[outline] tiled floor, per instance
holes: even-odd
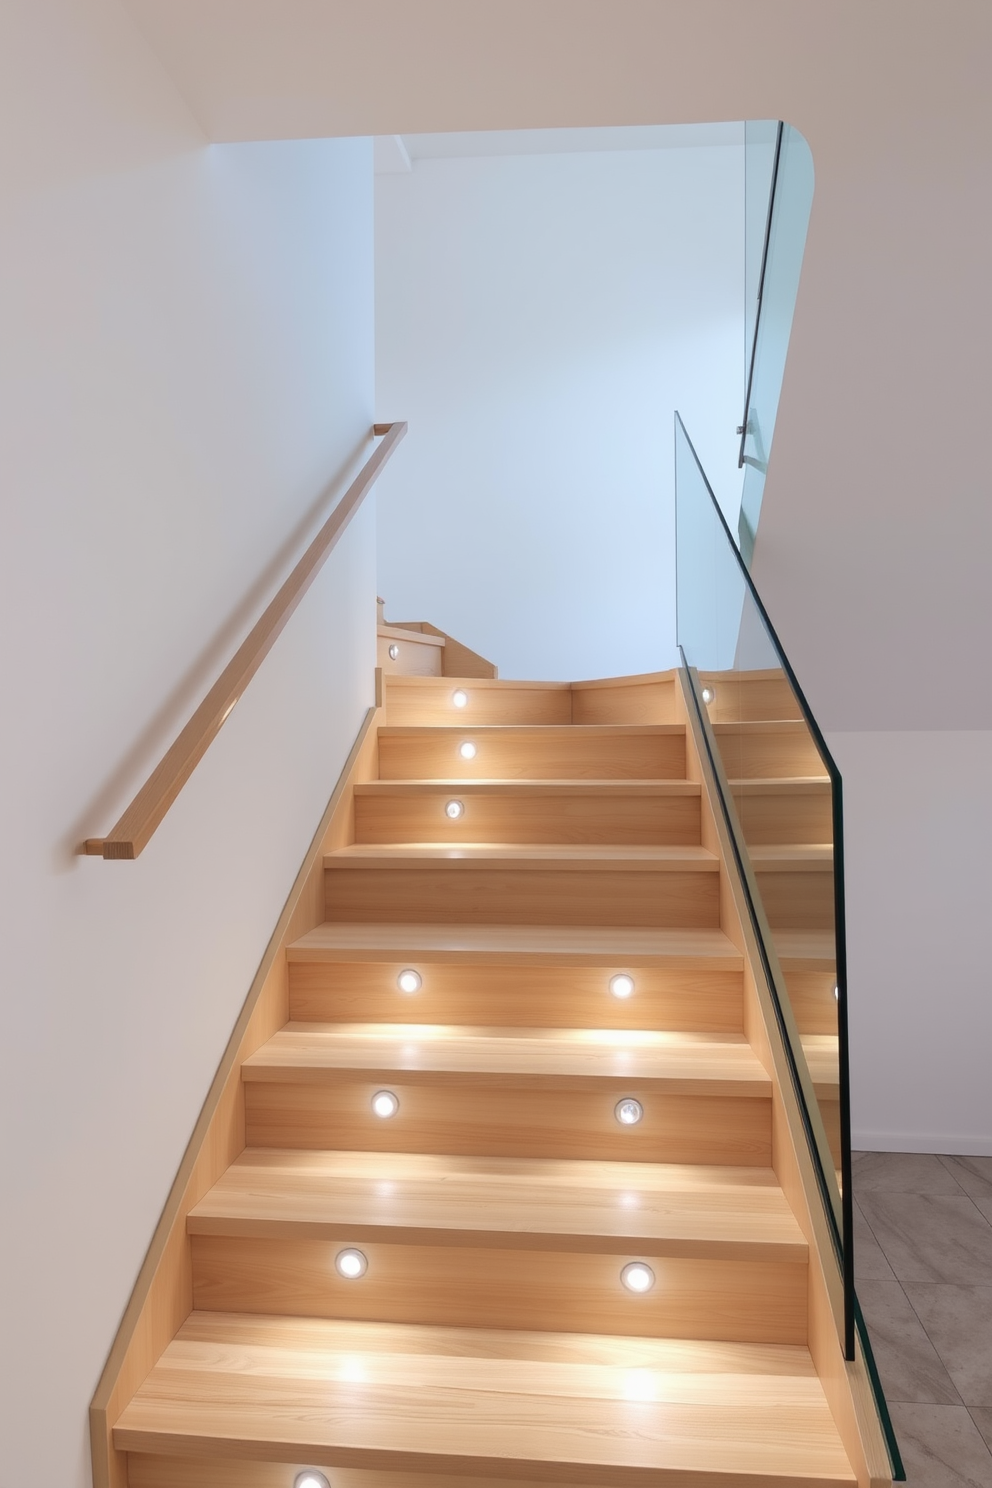
[[[909,1488],[992,1488],[992,1157],[959,1157],[922,1154],[858,1153],[854,1154],[855,1248],[857,1287],[904,1460]]]

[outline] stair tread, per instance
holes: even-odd
[[[537,779],[465,777],[428,777],[421,779],[378,780],[354,786],[356,796],[401,796],[434,794],[444,790],[456,791],[460,794],[532,798],[541,796],[608,795],[613,797],[674,796],[700,796],[701,784],[681,779],[633,779],[599,778]]]
[[[716,929],[647,929],[586,926],[582,927],[363,923],[353,924],[326,921],[293,942],[287,950],[290,961],[411,960],[428,959],[471,963],[479,958],[519,964],[603,964],[619,969],[661,963],[672,969],[697,966],[701,960],[712,970],[742,970],[743,955],[723,931]]]
[[[818,871],[832,871],[834,862],[833,845],[829,843],[809,844],[779,844],[749,845],[748,852],[755,867],[759,869],[776,868],[782,870],[801,872]]]
[[[439,1242],[560,1249],[673,1256],[713,1256],[805,1262],[808,1246],[771,1169],[538,1159],[444,1157],[420,1154],[247,1149],[189,1214],[190,1233],[311,1238],[376,1238],[402,1243]]]
[[[588,738],[634,736],[685,735],[685,723],[617,724],[557,724],[511,723],[491,724],[463,722],[459,724],[384,725],[378,728],[378,737],[390,739],[421,738],[429,733],[448,738],[463,737],[468,733],[485,736],[503,734],[519,738],[533,736],[544,739],[556,736],[571,738]]]
[[[335,870],[347,868],[377,868],[427,863],[436,868],[484,868],[498,867],[540,870],[552,865],[557,869],[581,871],[589,866],[618,871],[718,872],[719,861],[716,855],[703,847],[678,845],[595,845],[459,843],[417,843],[355,844],[340,848],[324,857],[324,868]]]
[[[732,777],[727,781],[735,794],[746,795],[814,794],[830,796],[831,792],[831,783],[829,777],[825,774],[808,776],[758,777]]]
[[[615,1488],[638,1488],[676,1478],[680,1485],[745,1482],[763,1488],[785,1481],[821,1488],[855,1481],[806,1348],[524,1333],[193,1313],[125,1409],[114,1430],[115,1445],[123,1450],[188,1454],[208,1440],[214,1459],[259,1450],[272,1460],[317,1460],[328,1465],[443,1473],[501,1470],[547,1482],[610,1483]]]
[[[683,1093],[711,1092],[715,1081],[721,1094],[766,1097],[771,1089],[769,1077],[743,1036],[728,1034],[649,1033],[644,1031],[567,1029],[488,1029],[417,1024],[289,1023],[242,1064],[244,1080],[290,1080],[331,1070],[360,1071],[371,1078],[402,1074],[405,1083],[429,1083],[438,1075],[467,1077],[474,1081],[484,1076],[635,1083],[649,1081],[656,1090],[669,1086]]]

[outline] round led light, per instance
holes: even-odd
[[[835,1001],[839,1001],[839,985],[835,984],[833,989],[833,993]]]
[[[402,992],[409,994],[419,991],[422,985],[422,979],[419,973],[415,970],[407,968],[401,971],[397,979],[397,985]]]
[[[456,820],[462,816],[464,812],[464,807],[462,802],[457,800],[449,800],[445,807],[445,813],[448,818],[452,820]]]
[[[398,644],[392,642],[388,649],[388,655],[390,659],[394,661],[398,659],[400,653]]]
[[[468,695],[463,689],[457,689],[452,696],[452,703],[457,708],[464,708],[468,702]]]
[[[399,1108],[399,1100],[393,1091],[381,1090],[374,1095],[371,1103],[374,1114],[379,1118],[388,1119],[395,1115]]]
[[[610,979],[609,988],[612,995],[619,999],[626,999],[633,993],[635,983],[632,977],[627,974],[617,974]]]
[[[621,1272],[621,1281],[625,1288],[632,1292],[639,1294],[645,1293],[651,1289],[655,1282],[654,1272],[649,1266],[641,1262],[632,1262],[624,1266]]]
[[[342,1277],[348,1279],[356,1279],[362,1276],[366,1272],[368,1264],[366,1255],[358,1249],[350,1248],[339,1252],[335,1259],[335,1268]]]
[[[303,1470],[294,1480],[293,1488],[330,1488],[329,1480],[324,1474],[313,1470]]]
[[[634,1125],[640,1122],[643,1116],[643,1106],[639,1101],[633,1098],[624,1098],[615,1105],[615,1117],[620,1124],[628,1126]]]
[[[702,700],[707,705],[711,704],[714,700],[715,696],[715,691],[712,687],[704,686],[701,691]]]
[[[462,759],[467,760],[475,759],[477,752],[477,747],[473,742],[467,741],[460,745],[459,749],[459,753]]]

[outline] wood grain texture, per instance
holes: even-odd
[[[362,1246],[369,1269],[357,1283],[338,1276],[333,1261],[343,1242],[191,1236],[196,1307],[207,1310],[492,1328],[524,1328],[793,1344],[806,1342],[806,1263],[651,1257],[656,1283],[650,1292],[637,1297],[623,1289],[619,1273],[627,1260],[644,1258],[636,1247],[622,1255],[524,1249],[391,1244],[364,1240],[358,1229],[344,1243]]]
[[[833,833],[831,788],[829,781],[799,778],[756,781],[730,781],[738,816],[748,845],[830,843]]]
[[[436,638],[405,633],[394,628],[379,626],[377,633],[377,665],[382,669],[384,676],[403,675],[440,677],[443,673],[443,642],[438,642]],[[390,654],[394,649],[398,653],[394,656]]]
[[[94,1488],[127,1488],[125,1455],[113,1446],[112,1429],[118,1415],[192,1309],[192,1281],[186,1215],[244,1147],[245,1133],[241,1062],[285,1024],[288,1014],[287,946],[321,922],[323,913],[323,857],[348,834],[352,783],[375,772],[377,710],[370,709],[340,776],[263,957],[200,1114],[136,1282],[90,1406],[90,1441]]]
[[[496,665],[451,636],[426,621],[414,622],[392,622],[405,628],[415,629],[426,635],[442,639],[446,645],[442,659],[442,674],[448,677],[467,679],[474,678],[497,679],[498,671]]]
[[[469,678],[461,688],[458,679],[435,679],[392,676],[385,679],[386,718],[389,725],[442,725],[469,728],[481,725],[519,724],[538,725],[571,723],[571,691],[567,683],[501,682],[484,678]],[[463,691],[468,699],[464,707],[456,709],[452,700],[456,691]]]
[[[531,1159],[458,1158],[428,1154],[246,1150],[188,1216],[189,1234],[253,1238],[385,1241],[391,1244],[450,1245],[653,1256],[807,1262],[807,1244],[770,1169]]]
[[[324,564],[407,429],[406,423],[394,423],[320,530],[223,672],[106,838],[100,840],[99,853],[106,859],[132,859],[140,854],[236,704]]]
[[[562,1028],[648,1029],[690,1032],[740,1032],[742,1027],[741,973],[707,968],[703,958],[692,968],[637,967],[619,960],[606,967],[437,962],[417,955],[383,963],[291,959],[289,966],[290,1016],[295,1021],[413,1023]],[[401,992],[398,977],[412,959],[423,983],[415,995]],[[610,978],[619,972],[634,976],[634,993],[624,1000],[609,992]],[[807,1031],[830,1031],[812,1026]]]
[[[771,1162],[771,1111],[769,1099],[718,1094],[690,1095],[653,1090],[648,1084],[632,1080],[603,1081],[591,1088],[561,1088],[560,1082],[546,1087],[535,1081],[515,1085],[505,1080],[495,1088],[476,1079],[467,1083],[438,1079],[434,1084],[410,1083],[395,1073],[387,1079],[336,1074],[320,1083],[250,1081],[245,1085],[246,1137],[252,1147],[311,1149],[343,1148],[370,1151],[657,1162],[762,1165]],[[371,1097],[383,1087],[396,1093],[401,1115],[386,1122],[372,1116]],[[617,1100],[630,1095],[642,1102],[644,1117],[636,1126],[621,1127],[614,1114]]]
[[[800,705],[784,672],[780,668],[748,671],[699,672],[700,683],[712,691],[713,697],[707,708],[708,718],[713,722],[802,720]]]
[[[718,723],[712,727],[727,777],[731,779],[777,779],[782,778],[827,779],[827,772],[805,723],[799,721],[769,722]]]
[[[141,1392],[120,1428],[122,1442],[148,1453],[132,1488],[288,1488],[292,1478],[270,1479],[263,1463],[247,1466],[243,1480],[233,1476],[248,1452],[278,1462],[321,1467],[347,1488],[484,1488],[545,1483],[631,1488],[834,1488],[854,1482],[805,1348],[597,1335],[490,1332],[195,1313]],[[214,1444],[210,1460],[194,1455],[208,1436]],[[188,1479],[164,1476],[170,1465],[189,1473]],[[409,1382],[411,1369],[422,1379],[422,1397]]]
[[[672,723],[675,718],[675,674],[670,672],[637,677],[608,679],[592,682],[574,683],[572,687],[572,722],[578,724],[633,724]]]
[[[447,727],[385,727],[380,730],[380,776],[381,780],[418,779],[685,779],[685,728],[673,724],[623,727],[563,725],[559,726],[493,725],[460,726],[450,720]],[[467,741],[474,743],[478,752],[472,760],[461,759],[458,746]]]

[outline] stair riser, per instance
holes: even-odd
[[[701,685],[709,687],[715,696],[706,709],[711,722],[759,721],[768,720],[799,720],[802,716],[798,703],[790,685],[785,677],[749,677],[736,673],[722,673],[700,672],[699,677]]]
[[[799,1033],[836,1035],[838,1031],[838,1005],[834,993],[836,978],[834,973],[803,972],[791,972],[786,976],[787,990]]]
[[[379,775],[382,780],[425,779],[670,779],[685,779],[685,733],[576,736],[528,736],[475,732],[470,727],[456,731],[426,729],[418,736],[390,737],[387,732],[379,737]],[[463,742],[474,742],[477,752],[472,760],[463,760],[458,751]]]
[[[833,828],[831,802],[829,793],[798,794],[789,790],[777,794],[736,796],[735,803],[746,841],[751,846],[763,845],[829,843],[833,838]]]
[[[655,967],[537,967],[504,965],[431,964],[416,960],[394,964],[295,962],[289,964],[290,1016],[293,1021],[412,1023],[487,1026],[670,1030],[678,1032],[742,1032],[742,974],[697,970],[666,971]],[[612,975],[629,971],[635,979],[635,992],[627,1000],[616,999],[608,990]],[[423,986],[415,995],[399,992],[397,981],[400,972],[409,967],[420,972]],[[808,1031],[836,1031],[811,1027]]]
[[[582,1090],[507,1084],[493,1090],[476,1081],[457,1084],[404,1084],[402,1077],[307,1084],[249,1081],[245,1083],[246,1142],[253,1147],[435,1153],[470,1156],[549,1157],[602,1160],[770,1166],[771,1160],[771,1103],[763,1097],[656,1093],[641,1083],[615,1084],[606,1089]],[[642,1102],[645,1116],[636,1126],[622,1127],[613,1115],[617,1101],[629,1094]],[[383,1121],[371,1114],[371,1098],[384,1088],[400,1097],[398,1115]]]
[[[409,686],[385,677],[386,723],[390,726],[453,726],[470,729],[473,725],[559,725],[572,723],[570,688],[515,687],[511,684],[488,686],[477,681],[460,681],[456,679],[426,679]],[[452,699],[457,690],[467,694],[467,704],[461,708],[455,707]]]
[[[626,796],[611,800],[608,795],[510,797],[500,794],[484,795],[467,792],[459,798],[464,814],[456,820],[448,819],[445,808],[458,789],[450,786],[431,793],[358,795],[355,800],[355,841],[360,844],[432,842],[635,845],[700,845],[700,800],[698,796]]]
[[[757,871],[756,878],[769,924],[777,929],[829,930],[834,928],[834,880],[833,871],[769,872]]]
[[[296,1476],[306,1468],[321,1471],[331,1480],[334,1488],[547,1488],[547,1483],[537,1483],[534,1479],[485,1477],[429,1473],[366,1470],[339,1466],[318,1459],[289,1463],[197,1458],[131,1453],[128,1457],[128,1488],[292,1488]],[[597,1484],[578,1484],[555,1477],[555,1488],[610,1488],[606,1478]],[[727,1488],[737,1488],[736,1484],[728,1483]]]
[[[196,1309],[473,1327],[565,1331],[794,1344],[805,1343],[807,1268],[803,1263],[649,1257],[637,1252],[627,1256],[367,1242],[358,1230],[345,1241],[277,1241],[192,1235],[193,1298]],[[657,1279],[653,1290],[640,1297],[629,1293],[620,1284],[619,1273],[627,1259],[649,1258]],[[345,1281],[336,1274],[333,1258],[347,1244],[360,1247],[368,1259],[368,1272],[357,1281]]]
[[[670,677],[646,683],[636,682],[624,685],[594,686],[576,686],[572,692],[572,723],[577,724],[663,724],[677,721],[676,688],[674,678]]]
[[[417,868],[339,867],[326,871],[326,918],[333,922],[359,922],[552,925],[586,925],[698,929],[719,927],[719,878],[716,872],[602,870],[590,865],[582,872],[553,869],[523,870],[473,867],[460,872],[425,865]]]
[[[795,732],[718,730],[717,741],[724,770],[728,778],[755,779],[800,778],[824,776],[824,766],[810,736],[804,730]]]

